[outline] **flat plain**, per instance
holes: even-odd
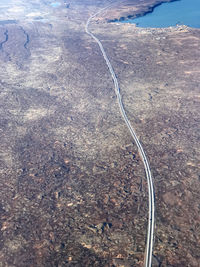
[[[112,80],[98,46],[85,32],[85,24],[89,16],[109,4],[109,1],[60,1],[60,6],[52,8],[50,0],[18,1],[1,1],[0,28],[0,216],[0,266],[119,266],[143,266],[145,248],[148,213],[148,193],[143,166],[134,143],[121,117],[114,92]],[[199,162],[200,144],[199,127],[200,97],[199,93],[200,75],[200,30],[184,26],[162,29],[146,29],[138,28],[131,24],[122,24],[119,20],[145,13],[160,1],[146,0],[138,2],[130,0],[116,3],[92,21],[90,29],[102,42],[117,75],[126,112],[142,143],[149,160],[154,180],[156,203],[156,222],[153,266],[199,266],[200,234],[200,208],[199,203],[200,183]]]

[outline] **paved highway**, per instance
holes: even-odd
[[[155,203],[154,194],[153,181],[149,164],[143,148],[126,114],[121,97],[120,93],[120,89],[116,75],[105,51],[102,44],[99,39],[90,32],[89,27],[91,20],[106,9],[110,7],[112,4],[101,9],[97,12],[89,17],[85,26],[85,30],[87,34],[91,36],[97,43],[99,45],[100,49],[108,67],[113,80],[114,84],[115,91],[121,114],[137,146],[139,153],[144,165],[148,187],[148,199],[149,203],[148,220],[147,239],[146,243],[145,256],[145,262],[144,266],[147,267],[151,267],[152,263],[153,244],[154,240],[154,235],[155,213]]]

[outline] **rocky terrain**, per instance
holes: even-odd
[[[143,166],[134,143],[121,117],[116,100],[111,77],[97,45],[85,32],[84,26],[89,16],[108,4],[108,1],[60,1],[60,6],[52,7],[49,0],[25,1],[1,1],[0,28],[0,128],[1,135],[0,150],[0,266],[60,266],[143,266],[146,237],[148,206],[148,195]],[[90,27],[92,31],[102,42],[118,77],[126,111],[144,147],[150,163],[154,179],[156,202],[156,224],[153,266],[199,266],[200,222],[199,194],[200,190],[199,163],[199,138],[200,30],[181,26],[175,28],[157,29],[142,29],[130,24],[110,21],[130,16],[136,16],[151,9],[158,1],[135,1],[128,0],[114,5],[95,19]]]

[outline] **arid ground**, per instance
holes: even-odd
[[[148,213],[148,193],[144,169],[135,145],[121,117],[117,103],[112,80],[98,46],[85,32],[85,24],[90,15],[109,4],[108,0],[59,0],[59,7],[53,7],[50,0],[18,1],[4,1],[0,3],[0,200],[0,267],[101,266],[143,266],[144,259]],[[200,265],[200,163],[200,116],[200,29],[194,29],[183,26],[163,29],[141,29],[132,24],[122,24],[119,20],[145,13],[160,1],[150,0],[136,1],[126,0],[117,2],[93,20],[90,29],[101,41],[107,53],[119,80],[122,97],[127,114],[142,143],[149,160],[154,180],[156,203],[156,222],[153,266],[195,267]]]

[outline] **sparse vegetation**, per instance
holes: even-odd
[[[105,5],[107,1],[80,1],[66,2],[57,9],[50,7],[48,1],[39,1],[29,2],[22,1],[18,3],[19,9],[11,19],[9,8],[4,7],[0,20],[10,19],[10,23],[0,23],[0,129],[1,133],[0,152],[0,214],[1,262],[3,266],[143,266],[148,205],[147,200],[147,190],[143,167],[136,149],[120,115],[118,108],[111,78],[97,45],[84,31],[84,24],[90,13]],[[151,164],[154,179],[156,195],[156,209],[155,266],[160,263],[164,266],[197,266],[199,262],[199,164],[199,100],[200,30],[184,27],[164,29],[139,29],[131,25],[116,23],[107,23],[109,11],[104,16],[93,22],[91,29],[102,42],[112,63],[120,82],[121,93],[129,117],[144,146]],[[110,18],[128,15],[130,9],[132,14],[135,1],[128,1],[121,14],[119,5],[110,11]],[[145,5],[138,7],[134,12],[141,12],[157,1],[145,1]],[[8,37],[5,43],[5,31]],[[63,5],[70,4],[68,8]]]

